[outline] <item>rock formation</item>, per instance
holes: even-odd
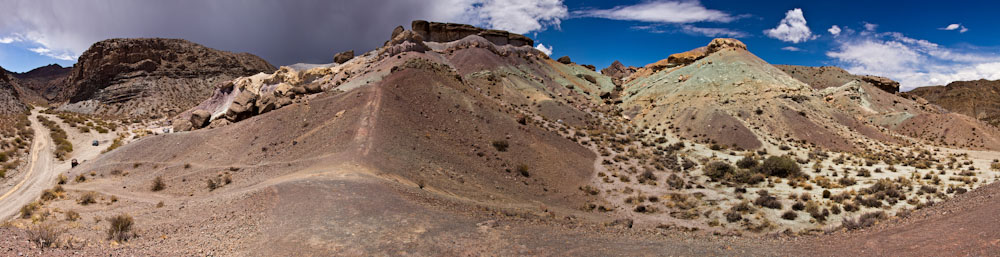
[[[557,59],[557,62],[565,64],[571,64],[572,62],[569,56],[562,56]]]
[[[42,103],[50,101],[59,101],[64,99],[57,99],[57,97],[64,87],[66,79],[73,69],[69,67],[62,67],[57,64],[52,64],[36,68],[24,73],[12,73],[11,76],[17,78],[22,86],[30,92],[22,92],[25,101]]]
[[[350,51],[346,51],[338,53],[334,56],[334,62],[339,64],[340,63],[344,63],[354,58],[354,52],[355,51],[351,50]]]
[[[156,38],[112,39],[97,42],[81,55],[63,89],[55,99],[64,99],[76,104],[64,105],[63,110],[110,115],[122,115],[134,117],[158,117],[182,111],[195,105],[199,99],[203,99],[210,95],[214,82],[275,70],[273,66],[256,56],[245,53],[231,53],[208,48],[185,40]],[[82,102],[97,102],[96,108],[87,108],[95,105]]]
[[[22,112],[27,109],[19,97],[18,88],[16,79],[10,76],[9,72],[1,68],[0,69],[0,115],[14,114]]]
[[[633,66],[629,66],[627,67],[623,65],[623,64],[616,60],[608,67],[601,70],[601,74],[612,78],[619,81],[629,76],[635,72],[637,68]]]
[[[458,40],[466,37],[470,35],[478,35],[497,45],[533,46],[533,40],[525,36],[519,34],[498,30],[490,30],[476,27],[471,25],[450,23],[446,23],[430,22],[422,20],[416,20],[411,23],[411,29],[422,37],[424,41],[433,42],[449,42]]]
[[[686,65],[692,63],[697,60],[703,57],[707,54],[707,46],[697,48],[684,52],[670,55],[667,59],[668,64],[675,66],[680,65]]]
[[[917,96],[951,111],[963,114],[983,121],[996,127],[1000,127],[1000,80],[988,81],[990,80],[977,80],[973,81],[958,81],[952,82],[945,86],[938,86],[920,87],[903,94]]]
[[[862,76],[861,79],[867,82],[871,83],[877,87],[887,92],[894,93],[899,92],[899,88],[900,84],[897,82],[885,77],[868,75],[866,76]]]

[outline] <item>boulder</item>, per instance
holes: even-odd
[[[393,31],[390,37],[390,38],[394,38],[405,30],[403,26],[397,26]]]
[[[596,66],[589,64],[582,64],[584,65],[580,65],[590,70],[595,71],[596,71]]]
[[[273,110],[277,108],[277,102],[276,97],[272,94],[263,94],[258,97],[256,103],[257,109],[257,114],[261,114],[266,113]]]
[[[730,38],[716,38],[711,41],[706,50],[706,56],[719,51],[726,49],[734,49],[747,50],[746,45],[742,42],[736,39]]]
[[[334,62],[340,64],[344,63],[354,58],[354,51],[352,50],[348,50],[350,51],[346,51],[338,53],[334,56]]]
[[[323,92],[321,84],[317,83],[310,83],[303,86],[304,90],[305,88],[306,93],[313,94]]]
[[[292,93],[292,88],[294,87],[286,83],[281,83],[276,86],[274,93],[275,94],[279,96],[290,96]]]
[[[226,115],[227,119],[234,122],[242,120],[250,117],[254,115],[256,111],[255,107],[255,103],[257,95],[251,92],[247,91],[241,91],[235,98],[227,111]]]
[[[193,129],[199,129],[204,127],[208,124],[211,117],[211,113],[205,110],[198,109],[192,112],[190,119],[190,124]]]
[[[570,58],[571,57],[566,56],[562,56],[557,59],[557,62],[565,64],[571,64],[572,62]]]
[[[171,120],[172,127],[172,131],[176,132],[189,131],[193,129],[192,125],[190,121],[186,121],[182,119],[177,119],[172,121]]]

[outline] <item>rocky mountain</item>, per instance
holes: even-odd
[[[619,86],[622,80],[630,76],[638,70],[638,68],[631,66],[626,67],[623,64],[616,60],[609,66],[601,70],[601,74],[610,77],[618,82]]]
[[[72,71],[72,67],[63,67],[57,64],[52,64],[45,66],[39,67],[24,73],[15,73],[11,74],[20,81],[22,85],[29,92],[24,92],[26,102],[45,103],[49,101],[65,101],[65,99],[58,99],[58,96],[64,88],[67,78]]]
[[[81,55],[61,90],[50,98],[59,101],[65,100],[69,102],[60,109],[91,114],[136,117],[162,117],[176,114],[191,107],[211,95],[215,84],[238,77],[251,75],[263,72],[272,72],[276,69],[264,60],[248,53],[232,53],[213,49],[181,39],[142,38],[138,39],[111,39],[97,42]]]
[[[987,80],[977,80],[973,81],[956,81],[944,86],[938,86],[920,87],[906,93],[913,95],[918,96],[932,103],[940,106],[948,110],[966,115],[973,118],[981,120],[994,126],[1000,127],[1000,80],[991,81]]]

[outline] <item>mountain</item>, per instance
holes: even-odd
[[[918,96],[934,104],[941,106],[947,110],[963,114],[973,118],[981,120],[996,127],[1000,127],[1000,80],[991,81],[987,80],[978,80],[974,81],[956,81],[944,86],[936,86],[920,87],[906,93],[913,95]]]
[[[152,118],[171,116],[191,107],[210,95],[216,83],[238,77],[251,75],[262,72],[272,72],[276,69],[264,60],[247,53],[232,53],[213,49],[181,39],[145,38],[111,39],[97,42],[83,53],[57,93],[47,96],[56,101],[69,101],[59,109],[89,114]]]
[[[56,97],[62,90],[66,79],[73,69],[69,67],[61,67],[58,63],[45,66],[39,67],[24,73],[14,73],[11,75],[19,80],[27,92],[25,92],[26,101],[37,103],[46,103],[49,101],[59,101]]]

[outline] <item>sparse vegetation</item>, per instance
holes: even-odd
[[[132,217],[126,214],[121,214],[107,219],[109,223],[109,227],[107,231],[107,239],[116,241],[121,242],[126,241],[135,236],[136,235],[132,232],[132,228],[134,224],[134,221]]]
[[[869,227],[876,224],[880,220],[887,218],[887,214],[883,211],[877,211],[879,212],[874,212],[862,214],[859,218],[855,219],[851,218],[844,218],[842,222],[842,227],[848,230],[854,230]]]
[[[155,192],[163,190],[166,186],[161,176],[157,176],[153,181],[151,187],[151,191]]]
[[[508,142],[505,140],[496,140],[491,142],[492,145],[497,151],[502,152],[506,152],[509,146]]]
[[[78,201],[79,204],[83,205],[87,205],[96,203],[97,197],[97,193],[92,191],[85,193],[81,195]]]
[[[802,175],[800,168],[794,159],[783,156],[773,156],[766,158],[759,168],[759,172],[770,176],[782,177],[782,178],[803,176]]]

